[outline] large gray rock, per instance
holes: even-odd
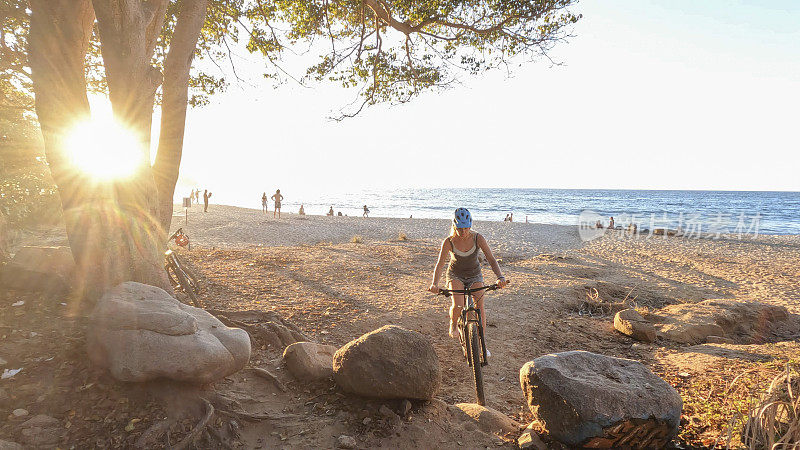
[[[344,391],[367,397],[386,398],[430,399],[440,385],[440,371],[438,358],[430,341],[422,334],[393,325],[389,325],[366,334],[340,348],[335,354],[333,360],[334,380]]]
[[[334,346],[309,342],[298,342],[288,346],[283,353],[283,359],[288,371],[298,379],[312,381],[325,379],[333,375],[333,355],[338,349]]]
[[[636,448],[663,448],[677,432],[683,401],[675,389],[639,362],[581,351],[571,351],[543,356],[525,364],[520,371],[521,386],[530,409],[552,437],[570,446],[584,446],[598,448],[618,448],[624,446]]]
[[[616,330],[624,334],[640,341],[649,342],[654,342],[656,335],[656,330],[652,323],[643,318],[635,309],[626,309],[616,313],[614,320],[614,326]]]
[[[87,348],[89,356],[94,363],[109,370],[117,380],[139,382],[163,377],[181,381],[203,384],[209,383],[236,372],[244,367],[250,356],[250,338],[243,329],[228,327],[206,311],[181,303],[160,288],[133,282],[124,282],[106,293],[97,303],[91,315],[87,333]]]

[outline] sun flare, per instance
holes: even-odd
[[[72,165],[77,169],[90,175],[94,178],[103,181],[124,178],[132,175],[143,163],[143,154],[141,144],[133,133],[112,119],[93,119],[75,126],[66,138],[66,148]]]

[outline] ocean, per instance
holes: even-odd
[[[350,216],[362,214],[364,203],[370,210],[370,217],[450,218],[454,209],[460,206],[468,208],[477,220],[501,221],[511,212],[515,222],[525,222],[568,225],[577,225],[580,217],[598,217],[607,226],[609,218],[613,215],[616,225],[625,226],[630,223],[636,223],[640,229],[658,227],[692,229],[701,233],[800,234],[800,192],[736,191],[622,190],[584,189],[513,189],[507,188],[441,189],[417,189],[365,190],[344,193],[330,192],[299,199],[286,192],[282,211],[296,213],[302,203],[307,214],[325,214],[331,206],[337,211]],[[260,199],[252,203],[236,205],[260,209]]]

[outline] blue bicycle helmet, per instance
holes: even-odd
[[[455,210],[454,214],[453,223],[456,228],[471,228],[472,224],[472,219],[471,214],[466,208],[460,207]]]

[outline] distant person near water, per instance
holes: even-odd
[[[196,203],[195,201],[195,197],[196,193],[194,189],[192,189],[190,195],[189,200],[190,198],[190,204],[192,203]]]
[[[195,195],[195,203],[198,204],[199,204],[200,200],[199,199],[199,189],[200,188],[196,189],[194,193]]]
[[[609,221],[609,225],[608,228],[610,229],[614,229],[615,227],[615,223],[614,218],[615,217],[611,216]]]
[[[363,213],[362,217],[367,218],[370,211],[367,206],[368,205],[364,205],[363,208]]]
[[[450,289],[462,290],[466,287],[473,289],[485,286],[479,260],[479,250],[482,250],[485,256],[498,280],[497,284],[499,288],[506,286],[509,282],[504,276],[484,237],[480,234],[471,230],[472,222],[471,213],[465,208],[457,208],[454,213],[450,235],[442,243],[437,261],[434,269],[432,282],[428,290],[434,293],[440,293],[439,283],[441,270],[445,263],[445,257],[449,252],[449,262],[446,281]],[[464,294],[453,293],[451,297],[449,333],[450,337],[458,339],[457,322],[465,301]],[[484,310],[483,296],[484,290],[474,294],[474,298],[480,311],[482,325],[485,331],[486,316]],[[487,356],[491,355],[487,348]]]
[[[267,201],[268,199],[266,195],[266,192],[263,192],[261,199],[262,199],[262,212],[267,213],[268,211]]]
[[[327,216],[331,216],[330,217],[334,216],[334,211],[332,206],[331,206],[327,214]]]
[[[209,204],[209,199],[212,195],[213,194],[207,191],[209,190],[204,190],[203,199],[204,197],[204,212],[208,212],[207,211]]]
[[[275,194],[273,194],[271,198],[274,200],[274,206],[273,217],[274,219],[277,212],[277,216],[280,220],[281,201],[283,200],[284,196],[280,193],[280,189],[277,189]]]
[[[304,207],[302,203],[298,212],[298,215],[304,216],[305,214]]]

